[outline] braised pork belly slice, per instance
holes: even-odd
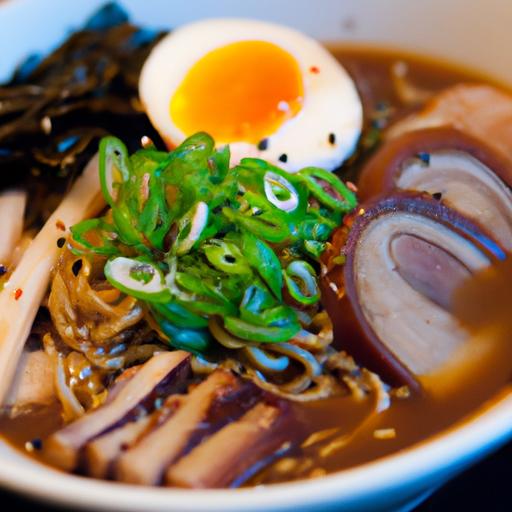
[[[323,284],[325,305],[333,321],[335,343],[353,355],[364,365],[377,372],[390,384],[418,386],[416,377],[429,374],[442,366],[469,337],[451,312],[451,295],[466,277],[505,256],[502,249],[476,224],[426,195],[401,193],[373,203],[363,204],[344,245],[332,249],[328,259],[340,254],[347,257],[342,273],[335,267],[325,275]]]
[[[380,149],[363,169],[359,183],[360,197],[365,200],[396,188],[430,193],[435,197],[486,228],[507,249],[512,249],[512,194],[509,187],[512,186],[512,163],[501,157],[493,150],[479,140],[451,128],[440,128],[415,131],[390,140]]]
[[[49,463],[63,469],[70,471],[77,467],[79,460],[79,452],[86,443],[92,439],[117,427],[130,420],[143,408],[151,409],[156,399],[160,396],[164,396],[182,389],[190,371],[190,355],[183,351],[159,353],[146,362],[127,382],[123,383],[113,399],[99,408],[92,411],[50,436],[44,444],[44,455]]]
[[[205,438],[220,429],[228,422],[238,417],[255,403],[261,393],[251,382],[239,379],[233,373],[223,370],[217,370],[190,392],[185,402],[173,416],[140,440],[135,446],[122,454],[116,464],[116,476],[118,480],[134,484],[157,485],[161,482],[166,469],[180,457],[185,454]]]
[[[300,438],[301,428],[289,403],[282,401],[273,405],[261,402],[256,405],[237,421],[231,423],[213,435],[168,469],[165,480],[167,485],[192,488],[218,488],[240,484],[257,469],[272,461],[275,454],[286,443],[290,444]]]
[[[387,133],[387,138],[395,137],[414,130],[444,126],[451,126],[489,145],[512,162],[512,96],[494,86],[479,84],[459,84],[444,90],[427,103],[423,110],[408,117],[392,126]]]
[[[96,438],[87,444],[84,451],[86,463],[86,470],[88,474],[96,478],[111,478],[114,465],[116,461],[123,452],[134,446],[139,439],[149,431],[168,419],[173,414],[174,414],[185,399],[185,395],[172,395],[166,399],[164,403],[160,408],[149,415],[131,421],[107,433]]]

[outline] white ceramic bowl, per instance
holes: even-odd
[[[0,441],[0,485],[33,497],[79,508],[127,511],[186,511],[225,512],[258,511],[394,510],[409,507],[423,496],[512,437],[512,394],[504,393],[472,416],[444,433],[404,451],[355,468],[315,480],[239,490],[197,491],[143,488],[103,482],[63,474],[33,462]],[[370,41],[444,57],[482,70],[512,84],[512,31],[512,9],[508,0],[281,0],[189,0],[185,2],[158,0],[123,0],[122,4],[128,9],[135,21],[153,26],[170,27],[204,17],[219,16],[244,16],[271,20],[291,25],[323,40]],[[30,52],[50,50],[71,29],[79,27],[84,20],[103,1],[99,0],[8,0],[0,3],[0,80],[6,78],[15,64]]]

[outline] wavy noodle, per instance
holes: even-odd
[[[61,401],[67,418],[77,417],[82,411],[97,405],[104,399],[106,385],[118,371],[148,359],[163,347],[158,342],[169,342],[148,312],[136,299],[124,295],[110,285],[103,276],[104,258],[76,255],[68,245],[63,252],[55,272],[48,304],[55,330],[45,345],[52,356],[60,380],[57,384]],[[212,317],[209,321],[209,330],[222,348],[209,358],[195,355],[192,359],[192,372],[199,376],[209,374],[219,367],[227,368],[251,380],[261,388],[281,397],[300,402],[318,400],[344,391],[361,400],[379,388],[373,375],[360,369],[348,355],[331,347],[333,339],[332,325],[326,312],[322,311],[315,314],[300,316],[304,328],[287,343],[254,344],[236,337],[226,331],[220,318]],[[385,405],[385,393],[379,392],[380,402]]]
[[[285,356],[275,356],[268,351],[257,347],[245,347],[244,350],[245,354],[252,364],[262,371],[279,372],[286,370],[289,365],[289,358]]]
[[[90,259],[74,254],[69,246],[63,250],[54,275],[48,302],[48,306],[55,331],[46,335],[43,343],[55,366],[57,377],[56,386],[66,419],[71,419],[82,413],[84,409],[94,408],[102,402],[106,395],[106,385],[115,373],[140,361],[145,361],[162,348],[154,331],[145,320],[145,310],[136,299],[122,295],[105,280],[102,273],[105,261],[101,258]]]
[[[261,388],[281,397],[300,402],[313,401],[340,393],[345,384],[345,389],[355,395],[356,391],[352,387],[357,387],[361,396],[366,396],[369,387],[365,383],[354,380],[349,383],[342,380],[346,375],[357,372],[361,373],[359,368],[349,356],[330,347],[333,339],[332,325],[326,313],[322,311],[314,316],[306,327],[288,343],[270,343],[255,345],[234,336],[225,330],[220,319],[211,319],[209,325],[211,333],[226,350],[215,360],[209,360],[203,357],[195,356],[192,362],[193,373],[201,375],[210,373],[219,367],[228,368],[245,377],[250,379]]]
[[[78,399],[67,381],[66,371],[63,362],[64,356],[57,351],[53,338],[50,334],[46,334],[43,338],[43,344],[44,348],[54,365],[55,370],[54,375],[54,382],[56,393],[61,403],[63,418],[66,421],[71,421],[79,417],[85,412],[84,408]]]
[[[321,375],[311,380],[313,386],[298,394],[283,391],[280,386],[265,380],[261,373],[249,368],[247,375],[260,387],[280,397],[298,402],[308,402],[330,397],[339,391],[339,386],[335,378],[329,375]]]

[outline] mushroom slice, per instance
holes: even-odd
[[[51,464],[66,470],[71,471],[77,467],[79,460],[79,453],[86,443],[98,436],[116,428],[136,417],[141,408],[151,409],[155,401],[159,396],[178,391],[183,385],[189,373],[190,355],[185,351],[162,352],[154,356],[147,362],[120,388],[113,399],[97,409],[93,410],[67,426],[51,435],[44,444],[44,456]]]
[[[136,419],[125,424],[96,438],[86,445],[85,450],[86,468],[88,474],[96,478],[107,478],[111,476],[115,462],[124,451],[135,445],[138,440],[158,425],[167,420],[170,416],[176,412],[185,399],[185,395],[171,395],[165,401],[162,407],[156,410],[149,415]]]
[[[504,251],[476,225],[466,218],[434,200],[430,196],[403,192],[361,207],[343,247],[338,243],[344,240],[339,231],[333,238],[333,247],[325,256],[327,270],[323,284],[323,300],[333,322],[335,343],[343,347],[365,366],[377,372],[391,384],[419,387],[417,377],[435,372],[469,337],[451,312],[451,294],[466,277],[504,257]],[[341,271],[333,262],[340,253],[347,258]]]
[[[212,436],[181,459],[166,472],[166,485],[194,488],[219,488],[241,483],[254,472],[254,468],[260,469],[267,463],[274,459],[276,454],[285,443],[295,441],[300,437],[301,429],[289,403],[282,401],[274,405],[260,402],[237,421],[231,423]]]
[[[214,433],[231,420],[235,419],[254,403],[259,395],[251,381],[243,381],[227,370],[217,370],[190,392],[185,402],[173,416],[144,437],[133,447],[122,454],[116,465],[116,475],[119,480],[134,484],[159,485],[166,469],[188,451],[198,444],[206,437]]]
[[[490,85],[478,84],[459,84],[444,90],[427,103],[423,110],[408,117],[392,126],[388,131],[387,135],[389,138],[398,136],[410,131],[443,126],[451,126],[491,146],[512,162],[512,96]]]
[[[506,249],[512,250],[512,194],[510,188],[512,184],[512,162],[501,157],[498,153],[474,138],[452,128],[435,128],[410,132],[388,141],[363,170],[359,184],[359,191],[362,199],[368,199],[382,192],[396,188],[430,193],[464,215],[486,227]]]

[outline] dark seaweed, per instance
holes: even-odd
[[[104,6],[87,21],[83,29],[73,33],[59,48],[42,60],[36,56],[31,56],[17,68],[9,82],[0,87],[0,174],[2,187],[23,182],[34,189],[34,195],[41,194],[41,190],[63,190],[96,151],[98,139],[108,133],[115,134],[126,142],[132,151],[139,147],[141,137],[147,134],[157,145],[162,142],[142,111],[137,94],[137,85],[141,67],[151,49],[163,34],[157,31],[137,27],[129,23],[126,13],[116,4],[111,3]],[[27,180],[27,176],[38,177]]]

